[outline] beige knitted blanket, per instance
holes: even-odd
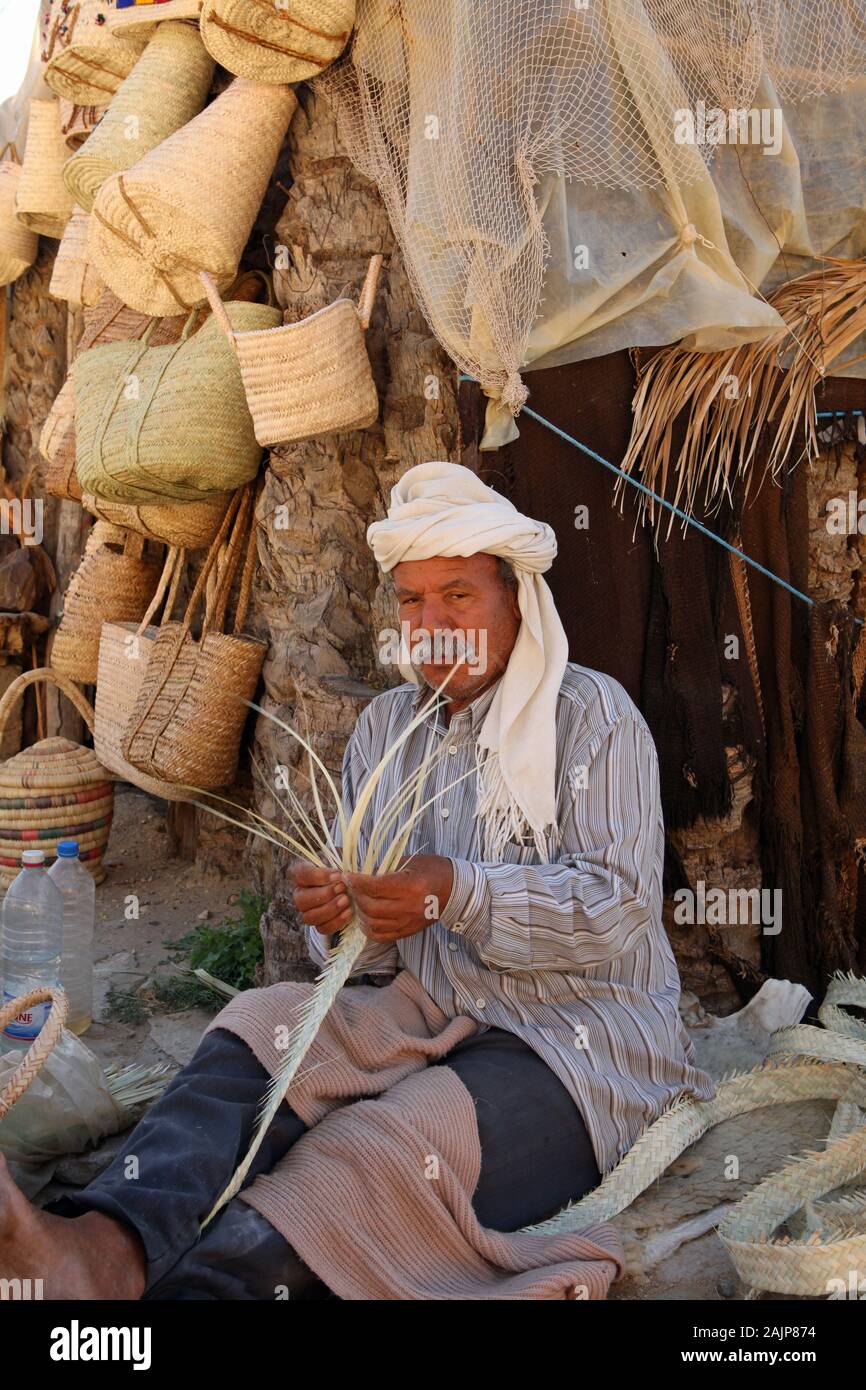
[[[264,1215],[331,1290],[344,1300],[603,1299],[622,1268],[622,1246],[614,1228],[606,1224],[561,1235],[503,1234],[480,1226],[470,1204],[480,1174],[481,1152],[472,1097],[456,1073],[446,1066],[429,1066],[480,1027],[469,1017],[447,1018],[414,977],[404,970],[387,987],[355,986],[342,991],[327,1016],[286,1099],[309,1128],[269,1174],[259,1175],[241,1197]],[[299,1003],[313,986],[287,982],[236,996],[208,1026],[228,1029],[244,1040],[271,1075],[277,1070]]]

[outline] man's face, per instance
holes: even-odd
[[[521,622],[516,591],[503,580],[496,556],[480,553],[469,557],[439,558],[398,564],[392,572],[399,606],[400,620],[408,633],[413,662],[429,686],[438,687],[450,670],[458,666],[444,693],[449,703],[467,703],[502,674],[512,651]]]

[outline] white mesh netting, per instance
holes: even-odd
[[[409,0],[359,0],[354,41],[346,58],[316,83],[338,110],[341,136],[353,161],[380,188],[418,300],[434,332],[458,365],[516,413],[527,394],[520,377],[527,341],[541,304],[548,247],[543,225],[546,176],[563,176],[606,189],[676,188],[704,175],[713,153],[712,111],[732,112],[731,121],[746,119],[763,74],[783,102],[841,90],[866,71],[866,0]],[[693,138],[681,118],[684,111],[694,114]],[[750,138],[761,140],[760,111]]]

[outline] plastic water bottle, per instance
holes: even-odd
[[[60,982],[68,996],[69,1008],[67,1027],[77,1034],[83,1033],[92,1023],[93,969],[93,943],[95,916],[95,880],[79,860],[79,843],[75,840],[64,840],[57,845],[57,858],[48,875],[62,896],[63,906],[62,952]]]
[[[22,868],[8,889],[3,903],[1,951],[4,1005],[34,989],[59,983],[62,943],[63,899],[44,866],[43,850],[25,850],[22,854]],[[3,1044],[28,1048],[46,1021],[51,1005],[47,1002],[32,1006],[4,1028]]]

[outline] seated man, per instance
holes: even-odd
[[[439,749],[425,794],[432,801],[414,830],[401,871],[374,878],[294,865],[295,900],[317,963],[355,910],[368,940],[353,973],[409,971],[448,1019],[469,1016],[478,1029],[433,1064],[454,1068],[475,1102],[482,1168],[471,1202],[482,1226],[505,1233],[542,1220],[591,1189],[624,1156],[641,1130],[681,1095],[710,1098],[713,1082],[700,1070],[678,1014],[679,976],[662,924],[663,829],[655,748],[643,719],[616,680],[568,662],[565,635],[542,574],[556,554],[551,528],[523,516],[463,467],[431,462],[410,470],[393,491],[388,518],[371,526],[368,537],[382,570],[393,575],[402,627],[417,658],[408,682],[377,697],[364,709],[345,751],[343,801],[351,808],[372,769],[407,728],[422,702],[448,677],[439,706],[401,743],[377,789],[364,827],[375,826],[385,804],[427,754]],[[198,1238],[199,1227],[247,1149],[268,1076],[248,1046],[229,1029],[217,1026],[133,1133],[126,1147],[137,1159],[137,1180],[126,1181],[123,1154],[85,1190],[41,1213],[29,1205],[4,1173],[0,1178],[0,1276],[39,1274],[50,1297],[272,1299],[277,1286],[305,1299],[329,1293],[264,1216],[236,1196]],[[248,1181],[273,1167],[306,1128],[285,1101],[255,1159]]]

